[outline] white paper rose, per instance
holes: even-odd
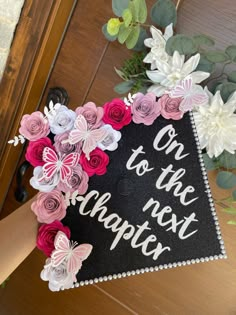
[[[98,143],[98,147],[104,151],[105,150],[112,151],[116,150],[118,146],[118,142],[121,138],[121,132],[118,131],[112,128],[112,126],[108,124],[107,124],[103,126],[99,129],[103,129],[107,131],[108,133],[108,134],[104,140]]]
[[[49,124],[51,132],[55,134],[59,134],[69,131],[73,128],[75,119],[76,119],[76,113],[65,106],[63,105],[62,105],[55,111],[57,112],[53,115],[48,116]]]
[[[42,181],[43,173],[43,167],[41,166],[37,166],[39,167],[35,167],[33,173],[34,176],[30,179],[30,183],[33,188],[40,191],[41,192],[49,192],[56,188],[57,184],[58,185],[60,178],[58,173],[55,174],[52,178],[48,180],[44,179]]]
[[[51,260],[52,259],[48,258],[45,265],[43,270],[41,272],[40,276],[43,281],[49,281],[48,285],[50,290],[53,291],[59,291],[62,289],[68,289],[73,287],[73,284],[76,280],[75,274],[67,272],[67,262],[63,261],[59,266],[55,267],[52,266]]]

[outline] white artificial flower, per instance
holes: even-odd
[[[193,84],[197,84],[208,78],[210,74],[206,72],[200,71],[194,71],[198,65],[200,59],[200,55],[199,53],[195,55],[190,58],[185,62],[185,55],[180,55],[178,51],[175,51],[172,57],[166,62],[156,61],[157,66],[158,70],[146,71],[147,75],[154,84],[147,91],[152,92],[159,97],[166,93],[175,87],[180,81],[184,79],[188,76],[192,79]]]
[[[200,143],[202,149],[205,148],[210,158],[217,157],[225,150],[232,154],[233,154],[236,149],[236,114],[234,114],[236,107],[236,91],[228,100],[225,105],[218,90],[214,96],[206,89],[206,91],[209,96],[209,102],[207,105],[201,106],[196,107],[196,111],[194,113],[194,117],[199,139]]]
[[[118,146],[118,142],[121,138],[121,132],[118,131],[112,128],[112,126],[108,124],[107,124],[103,126],[99,129],[103,129],[107,131],[108,133],[108,134],[104,140],[100,142],[99,142],[97,146],[104,151],[105,150],[112,151],[116,150]]]
[[[56,188],[60,180],[60,178],[59,173],[55,173],[55,175],[51,178],[47,180],[45,179],[42,180],[43,174],[43,168],[42,166],[39,166],[35,167],[33,172],[33,176],[30,180],[30,183],[33,188],[42,192],[49,192]]]
[[[166,53],[165,47],[166,49],[166,43],[169,38],[173,36],[173,25],[172,23],[166,27],[164,34],[159,30],[153,26],[151,26],[150,31],[152,35],[152,38],[148,38],[144,40],[144,44],[151,49],[144,59],[143,62],[152,64],[151,65],[151,70],[157,69],[156,60],[163,61],[167,62],[170,56]]]
[[[49,281],[48,285],[50,290],[53,291],[59,291],[62,289],[68,289],[73,287],[73,283],[77,280],[74,273],[68,273],[67,268],[67,262],[64,260],[59,266],[55,267],[52,266],[51,260],[52,259],[48,258],[45,265],[43,270],[42,270],[40,275],[41,279],[45,281]]]
[[[62,105],[56,110],[55,114],[48,116],[48,118],[50,129],[53,134],[59,134],[69,131],[73,128],[76,117],[76,113],[65,106],[63,105]]]

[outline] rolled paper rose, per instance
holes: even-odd
[[[117,149],[118,147],[118,142],[121,138],[121,132],[117,131],[118,130],[113,129],[111,125],[106,124],[99,129],[103,129],[107,131],[107,135],[104,140],[103,140],[100,142],[98,142],[97,146],[104,151],[106,150],[111,151],[113,151]]]
[[[102,119],[104,112],[103,108],[101,107],[97,107],[94,102],[89,102],[87,103],[81,107],[78,107],[75,112],[76,112],[77,117],[79,115],[83,115],[85,118],[88,124],[88,127],[91,129],[96,129],[100,127],[103,124]]]
[[[70,144],[69,142],[63,143],[61,142],[68,139],[69,137],[69,131],[68,131],[61,134],[56,135],[54,138],[55,143],[54,144],[56,151],[62,155],[68,155],[69,153],[76,152],[80,153],[82,144],[81,142],[77,142],[76,144]]]
[[[55,115],[49,116],[49,122],[50,128],[52,133],[56,134],[60,134],[70,130],[73,128],[75,119],[76,119],[76,115],[75,112],[67,108],[66,106],[62,105],[57,109],[57,110]]]
[[[37,220],[41,223],[47,223],[47,224],[51,223],[56,220],[61,220],[65,217],[66,213],[66,203],[62,194],[59,190],[53,190],[50,192],[46,193],[42,192],[38,193],[36,201],[33,202],[31,206],[32,211],[36,214],[37,218]]]
[[[151,125],[160,114],[161,110],[160,104],[156,101],[156,96],[155,94],[150,92],[145,95],[141,93],[137,93],[137,94],[131,106],[131,111],[133,115],[131,119],[135,122],[134,123],[138,124],[142,123],[146,125]]]
[[[182,100],[182,98],[172,98],[168,95],[166,94],[159,98],[158,103],[160,105],[161,109],[161,114],[165,119],[169,119],[178,120],[182,118],[183,117],[183,113],[180,109],[180,104]]]
[[[90,157],[89,161],[86,157],[84,153],[82,153],[80,159],[80,163],[85,172],[90,176],[95,175],[93,174],[101,175],[105,174],[107,170],[107,166],[109,163],[109,159],[108,155],[98,148],[97,148],[90,153]]]
[[[60,180],[60,176],[59,173],[56,173],[49,179],[44,178],[43,173],[43,167],[42,166],[38,166],[34,168],[33,174],[34,176],[30,179],[30,183],[33,188],[40,191],[41,192],[49,192],[55,189],[57,186]]]
[[[45,163],[42,158],[43,151],[45,147],[49,147],[54,150],[55,150],[54,146],[52,144],[51,140],[47,137],[34,141],[30,141],[26,151],[26,155],[25,156],[26,160],[30,162],[32,166],[36,167],[39,166],[43,166]]]
[[[56,267],[52,267],[52,263],[50,258],[47,258],[45,266],[40,275],[41,279],[44,281],[49,281],[48,285],[50,290],[53,291],[59,291],[63,288],[64,289],[68,289],[73,287],[73,284],[76,280],[75,274],[71,272],[70,274],[67,270],[67,263],[65,260],[60,264]]]
[[[131,121],[131,111],[130,107],[126,106],[126,105],[122,100],[117,98],[118,99],[114,99],[110,102],[106,103],[103,105],[104,111],[103,122],[107,124],[110,124],[114,129],[119,130],[124,126],[129,124]]]
[[[69,240],[70,238],[71,233],[69,227],[63,225],[60,221],[57,220],[49,224],[45,224],[41,225],[38,231],[37,240],[36,244],[39,249],[44,252],[45,255],[49,257],[54,249],[55,249],[54,242],[56,235],[58,231],[61,231],[66,234]]]
[[[83,195],[84,194],[85,194],[88,188],[88,184],[89,178],[88,174],[82,169],[81,165],[76,165],[72,170],[72,175],[68,181],[69,182],[65,183],[60,182],[57,187],[57,189],[62,191],[63,192],[73,192],[77,190],[79,194]]]
[[[49,124],[47,119],[45,118],[41,112],[37,111],[28,116],[28,114],[23,116],[20,124],[21,124],[19,131],[25,138],[31,141],[35,141],[41,138],[43,138],[47,136],[50,132]]]

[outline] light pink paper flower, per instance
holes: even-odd
[[[20,134],[21,134],[27,139],[31,141],[35,141],[41,138],[42,138],[46,137],[49,133],[50,132],[49,125],[48,121],[44,117],[42,113],[38,111],[37,111],[28,116],[28,114],[23,116],[21,122],[21,126],[19,130]]]
[[[43,193],[43,192],[38,193],[36,201],[33,202],[31,206],[32,211],[36,214],[37,218],[37,220],[41,223],[51,223],[56,220],[60,221],[65,217],[66,213],[66,203],[62,194],[59,190],[54,190],[52,191],[47,193]]]
[[[159,98],[158,102],[161,107],[161,114],[165,119],[169,119],[178,120],[182,118],[183,117],[183,113],[180,109],[180,104],[182,100],[182,98],[171,98],[169,95],[165,94],[160,98]]]
[[[77,116],[82,115],[84,116],[88,124],[89,129],[96,129],[100,127],[103,124],[102,119],[104,112],[103,108],[101,107],[96,107],[95,103],[91,102],[89,102],[87,103],[81,107],[78,107],[75,112],[76,112]]]
[[[156,96],[155,94],[150,92],[145,95],[141,93],[137,93],[137,94],[131,106],[131,111],[133,115],[131,119],[135,122],[134,123],[138,124],[142,123],[146,125],[150,125],[153,124],[154,120],[160,115],[160,111],[161,111],[160,105],[156,100]]]
[[[63,141],[68,139],[69,137],[69,133],[70,133],[69,131],[64,133],[56,135],[54,138],[55,144],[54,142],[54,146],[56,149],[57,153],[59,153],[62,155],[60,156],[67,155],[73,152],[81,153],[81,150],[82,142],[78,142],[74,144],[70,144],[69,142],[64,143]]]
[[[82,169],[81,165],[78,165],[72,169],[72,174],[69,180],[65,183],[60,182],[57,187],[60,190],[66,193],[67,192],[73,192],[77,190],[78,190],[78,193],[82,195],[85,194],[88,188],[88,184],[89,178],[88,174]]]

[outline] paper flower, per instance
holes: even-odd
[[[52,263],[50,258],[48,258],[44,267],[40,275],[41,279],[49,282],[48,285],[50,290],[53,291],[59,291],[62,289],[68,289],[73,287],[73,283],[77,280],[74,273],[69,273],[67,270],[67,263],[68,262],[64,261],[59,265],[56,267],[52,267]]]
[[[89,102],[87,103],[81,107],[78,107],[75,112],[77,116],[82,115],[84,116],[88,124],[89,129],[96,129],[100,127],[103,124],[102,119],[104,111],[102,107],[97,107],[94,102]]]
[[[21,126],[19,130],[20,134],[24,136],[27,139],[31,141],[35,141],[48,135],[50,131],[48,121],[49,120],[45,119],[42,113],[38,111],[37,111],[28,116],[28,114],[23,116],[21,122]]]
[[[76,116],[75,112],[67,108],[66,106],[62,105],[55,111],[57,112],[53,115],[48,116],[50,128],[52,133],[56,134],[60,134],[70,130],[73,128],[74,122],[76,118]]]
[[[26,155],[25,156],[26,160],[30,162],[32,166],[36,167],[39,166],[43,166],[45,163],[42,158],[44,148],[47,147],[49,147],[54,150],[54,148],[50,139],[46,137],[44,138],[42,138],[35,141],[30,141],[26,151]]]
[[[82,143],[78,142],[75,144],[71,144],[68,142],[64,143],[63,141],[68,139],[69,135],[69,131],[66,132],[61,134],[59,134],[54,137],[54,142],[55,140],[54,146],[58,154],[59,153],[61,156],[66,155],[73,152],[81,153],[81,149]]]
[[[104,123],[109,124],[114,128],[114,129],[119,130],[130,123],[131,121],[131,111],[130,107],[127,107],[125,103],[120,99],[116,98],[117,99],[114,99],[110,102],[104,104],[103,109],[104,107],[104,114],[103,119]]]
[[[61,190],[63,192],[73,192],[77,190],[79,194],[83,195],[84,194],[85,194],[88,188],[88,184],[89,178],[87,173],[82,169],[81,165],[76,165],[72,170],[72,174],[71,176],[66,183],[64,183],[60,182],[57,187],[57,189]]]
[[[131,109],[132,115],[133,113],[132,119],[134,123],[138,124],[142,123],[146,125],[151,125],[160,114],[160,109],[161,109],[159,104],[156,100],[156,96],[155,94],[150,92],[145,95],[141,93],[137,93],[133,103],[131,105]]]
[[[161,109],[161,114],[165,119],[169,119],[178,120],[182,118],[183,117],[183,113],[180,109],[180,105],[182,100],[182,98],[172,98],[168,95],[166,94],[159,98],[158,103]]]
[[[206,72],[200,71],[194,71],[199,63],[200,58],[200,54],[197,54],[188,59],[185,63],[185,56],[178,53],[178,51],[175,51],[172,57],[166,62],[156,60],[158,70],[146,71],[147,75],[154,84],[150,87],[148,91],[155,93],[156,96],[160,96],[174,88],[180,81],[184,79],[188,76],[191,77],[193,83],[195,84],[199,83],[208,78],[210,74]]]
[[[185,79],[181,81],[176,85],[174,89],[171,90],[169,94],[171,98],[182,98],[182,100],[179,107],[182,112],[184,113],[194,108],[194,106],[198,106],[206,104],[208,100],[208,96],[207,94],[201,86],[196,84],[193,84],[192,79],[191,77],[186,77]]]
[[[54,242],[56,236],[58,232],[59,231],[63,232],[68,237],[66,238],[70,238],[71,233],[69,227],[63,225],[60,221],[57,220],[49,224],[42,224],[39,228],[37,238],[37,243],[36,241],[37,246],[40,250],[44,252],[45,255],[49,257],[54,249],[55,249]]]
[[[80,159],[80,163],[85,172],[90,176],[95,175],[93,174],[101,175],[105,174],[107,170],[107,166],[109,163],[109,156],[100,149],[98,148],[97,148],[90,153],[90,157],[89,161],[86,157],[84,153],[82,153]]]
[[[162,62],[167,62],[170,56],[167,54],[165,49],[167,40],[171,37],[173,36],[173,25],[172,23],[166,27],[165,32],[164,34],[153,26],[150,27],[150,31],[152,35],[152,38],[148,38],[144,40],[144,42],[145,46],[151,48],[150,52],[146,55],[143,61],[143,62],[152,64],[151,65],[151,70],[157,69],[157,66],[156,61],[158,60]]]
[[[60,178],[59,173],[55,173],[50,179],[42,179],[43,177],[43,167],[39,166],[35,168],[34,167],[33,176],[30,180],[30,183],[33,188],[42,192],[49,192],[56,188],[60,180]]]
[[[105,129],[107,131],[107,135],[105,139],[98,143],[98,147],[104,151],[104,150],[113,151],[117,149],[118,147],[118,142],[121,138],[121,132],[118,131],[112,128],[112,126],[107,124],[107,125],[102,126],[101,129]]]
[[[202,149],[206,148],[208,154],[210,158],[217,157],[225,150],[234,155],[236,148],[236,114],[234,114],[236,107],[236,91],[225,104],[224,104],[219,91],[218,90],[214,96],[208,91],[209,99],[209,103],[203,106],[196,107],[196,112],[194,112],[194,117],[199,139],[200,143]]]
[[[42,192],[38,193],[36,201],[33,202],[31,206],[32,211],[36,214],[37,218],[37,220],[41,223],[51,223],[56,220],[61,220],[65,217],[66,213],[66,204],[63,196],[61,192],[57,190],[52,190],[51,192],[45,193]]]

